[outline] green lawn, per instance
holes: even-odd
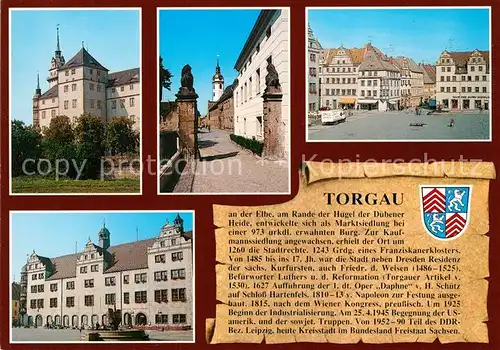
[[[107,180],[103,181],[99,180],[73,180],[63,179],[57,180],[49,178],[24,176],[12,178],[12,192],[15,193],[140,193],[140,179],[127,179]]]

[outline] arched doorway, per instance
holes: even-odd
[[[48,315],[46,319],[46,325],[51,326],[52,324],[52,316],[50,315]]]
[[[99,320],[99,319],[98,315],[94,315],[96,314],[92,315],[91,322],[91,326],[94,327],[95,327]]]
[[[143,313],[138,313],[136,316],[136,320],[135,324],[138,325],[146,325],[147,321],[147,318],[145,314]]]
[[[130,314],[125,312],[123,321],[124,325],[131,326],[132,324],[132,318]]]
[[[36,326],[43,326],[43,319],[41,315],[37,315],[35,319],[35,322]]]
[[[63,324],[65,327],[69,327],[69,317],[68,315],[64,315],[63,318]]]
[[[85,327],[89,326],[88,325],[88,316],[86,315],[82,315],[81,318],[81,325]]]
[[[60,315],[56,315],[54,319],[55,320],[55,324],[57,325],[60,325],[61,323],[61,319]]]
[[[77,315],[73,315],[72,318],[72,327],[78,327],[78,317]]]
[[[101,324],[103,325],[107,325],[108,323],[108,317],[105,313],[103,316],[102,314],[102,320]]]
[[[31,326],[29,327],[33,326],[33,318],[32,316],[28,316],[28,326]]]

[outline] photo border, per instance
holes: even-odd
[[[409,142],[413,143],[432,142],[444,142],[448,143],[453,142],[465,143],[472,142],[478,142],[485,143],[493,141],[493,127],[492,122],[493,108],[492,97],[493,99],[492,82],[493,78],[492,53],[492,5],[487,6],[396,6],[352,6],[344,7],[306,6],[305,9],[305,92],[306,97],[305,108],[305,143],[382,143]],[[465,9],[469,10],[480,9],[487,9],[489,16],[489,65],[490,69],[489,90],[489,101],[489,139],[350,139],[340,140],[336,139],[328,140],[329,139],[313,140],[309,139],[308,112],[309,108],[308,95],[308,36],[309,10],[334,10],[338,11],[351,10],[435,10],[442,9],[450,10],[453,9]]]

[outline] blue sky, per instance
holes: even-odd
[[[435,63],[444,48],[452,51],[483,50],[489,50],[489,9],[397,9],[374,9],[362,10],[358,9],[320,10],[309,10],[308,20],[314,33],[324,48],[335,48],[343,44],[346,48],[361,47],[371,40],[373,45],[377,47],[389,56],[396,56],[403,55],[412,58],[417,62]]]
[[[212,78],[215,73],[217,54],[219,54],[221,71],[225,81],[225,87],[232,83],[238,74],[233,68],[261,10],[161,10],[159,18],[160,43],[159,47],[160,55],[163,59],[164,65],[173,74],[171,91],[164,90],[163,100],[174,100],[180,86],[180,76],[182,68],[185,64],[189,64],[192,68],[195,89],[198,95],[198,108],[202,116],[207,113],[207,103],[212,97]]]
[[[37,254],[50,258],[74,253],[76,241],[78,245],[78,251],[82,251],[89,237],[94,243],[98,243],[97,235],[103,225],[104,220],[111,235],[111,245],[116,245],[137,240],[137,230],[140,240],[156,237],[167,220],[172,223],[178,212],[141,213],[133,212],[122,213],[100,212],[43,213],[32,212],[28,213],[13,213],[11,227],[12,262],[11,269],[11,279],[15,274],[15,280],[19,281],[21,268],[26,262],[27,254],[31,254],[34,248]],[[180,212],[179,213],[184,222],[184,229],[188,231],[193,229],[193,216],[191,212]]]
[[[48,88],[48,84],[46,80],[52,57],[56,48],[56,28],[59,23],[61,51],[67,62],[81,49],[83,40],[91,55],[112,72],[132,68],[139,67],[140,59],[140,29],[139,22],[140,12],[136,10],[12,10],[11,15],[11,50],[10,57],[12,66],[11,73],[11,119],[23,120],[27,124],[32,124],[32,98],[35,92],[37,71],[40,75],[40,83],[43,94]]]

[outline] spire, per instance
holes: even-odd
[[[61,51],[60,48],[59,31],[59,24],[57,24],[57,45],[56,52],[60,52]]]
[[[35,95],[36,95],[40,96],[41,94],[41,90],[39,80],[39,73],[37,73],[37,86],[35,91]]]
[[[220,69],[219,64],[219,54],[217,54],[217,66],[216,67]]]

